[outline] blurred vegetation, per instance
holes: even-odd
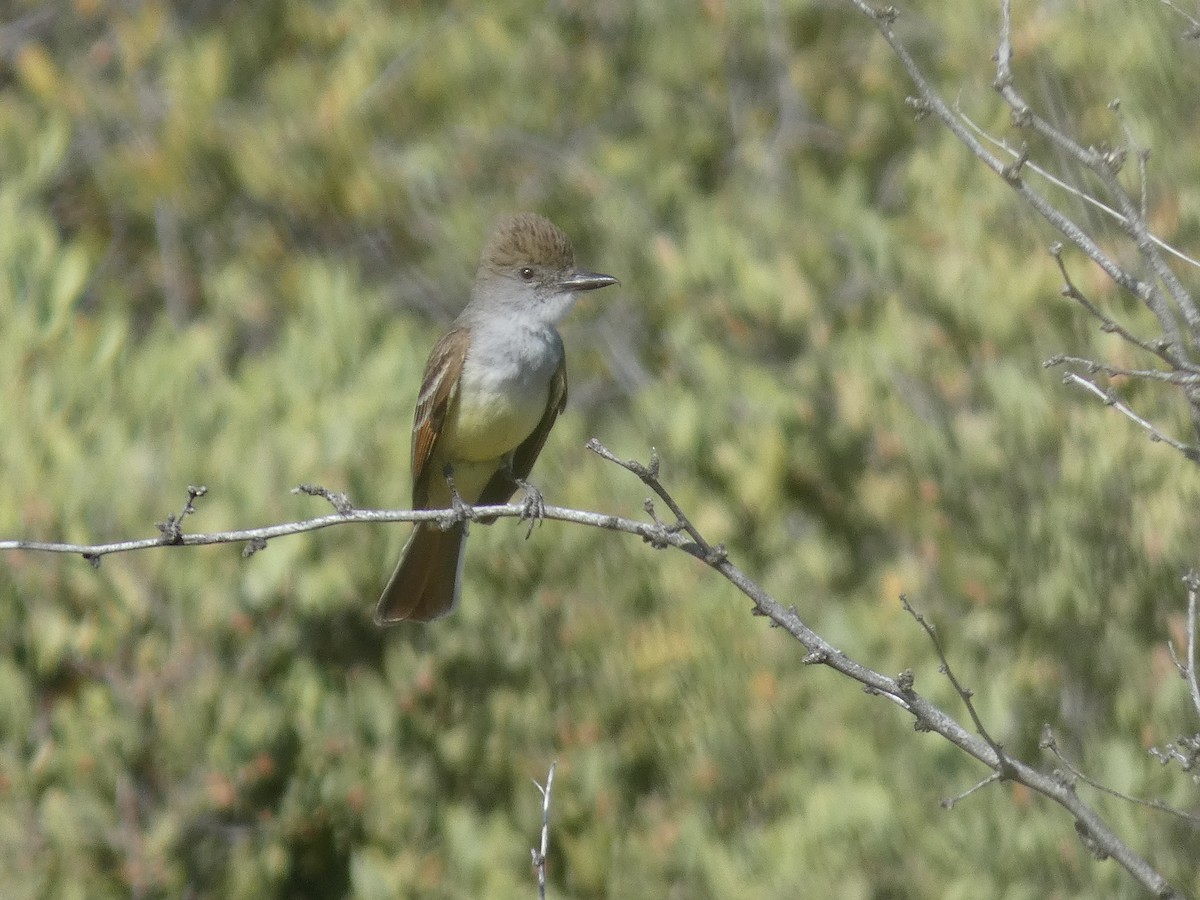
[[[537,209],[573,235],[581,262],[623,279],[613,295],[588,300],[565,328],[573,398],[534,474],[550,502],[638,515],[644,489],[581,448],[593,434],[622,455],[663,454],[665,479],[705,533],[841,649],[887,673],[914,668],[918,687],[960,715],[930,646],[896,601],[903,590],[936,622],[993,735],[1030,760],[1044,721],[1083,769],[1118,789],[1196,809],[1195,784],[1145,751],[1196,726],[1164,645],[1183,632],[1182,574],[1197,562],[1196,469],[1040,366],[1057,351],[1142,363],[1059,296],[1046,228],[933,123],[912,120],[903,75],[869,24],[834,2],[449,2],[8,2],[0,44],[0,536],[95,541],[140,536],[182,505],[189,482],[210,486],[188,528],[214,531],[324,512],[288,489],[304,480],[347,491],[358,506],[405,506],[410,415],[426,350],[464,301],[487,222],[504,209]],[[247,562],[227,547],[109,557],[98,571],[73,558],[8,553],[0,562],[0,880],[8,897],[530,897],[541,800],[533,784],[557,758],[550,863],[552,897],[1136,897],[1116,864],[1093,861],[1061,811],[1013,786],[991,786],[947,813],[937,803],[982,778],[982,768],[828,672],[799,666],[799,646],[747,614],[747,602],[696,563],[605,533],[547,523],[528,540],[511,520],[473,531],[461,610],[436,626],[376,631],[370,613],[405,529],[360,526],[276,541]],[[1200,236],[1200,70],[1180,16],[1162,4],[1018,4],[1015,70],[1028,96],[1088,143],[1120,139],[1105,104],[1116,95],[1151,157],[1152,222],[1163,238],[1194,250]],[[902,29],[914,52],[977,123],[1012,138],[990,86],[996,11],[930,0],[903,10]],[[1200,892],[1200,835],[1160,815],[1099,796],[1098,807],[1128,841],[1185,890]],[[1080,285],[1144,333],[1153,324],[1090,266],[1067,254]],[[1170,393],[1130,385],[1128,396],[1165,427],[1187,427]],[[1058,200],[1118,253],[1120,232],[1065,195]]]

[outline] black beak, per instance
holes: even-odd
[[[577,271],[558,282],[557,287],[566,291],[589,291],[620,283],[618,279],[608,275],[582,271]]]

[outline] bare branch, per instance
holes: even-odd
[[[1000,781],[1002,777],[999,772],[993,772],[965,791],[954,797],[947,797],[942,799],[941,805],[944,809],[949,810],[953,809],[958,803],[990,784]]]
[[[1071,778],[1084,783],[1104,793],[1127,802],[1163,812],[1176,817],[1194,826],[1200,826],[1200,816],[1185,812],[1160,801],[1137,798],[1112,789],[1085,774],[1065,757],[1058,746],[1050,724],[1044,724],[1039,747],[1050,751],[1064,767]]]
[[[303,483],[292,489],[292,494],[320,497],[327,500],[339,514],[347,514],[353,511],[354,507],[346,494],[342,492],[335,492],[319,485],[308,483]]]
[[[551,763],[544,787],[535,780],[534,784],[542,794],[543,800],[543,816],[540,849],[536,848],[531,849],[532,862],[538,878],[538,894],[539,900],[546,900],[546,878],[549,835],[549,817],[552,787],[556,769],[557,761]]]
[[[869,17],[891,48],[917,88],[919,97],[910,102],[923,115],[935,115],[967,149],[998,175],[1032,207],[1099,266],[1117,284],[1134,295],[1152,311],[1163,330],[1162,347],[1154,350],[1152,342],[1138,339],[1101,312],[1077,291],[1069,294],[1100,318],[1105,327],[1180,368],[1196,371],[1187,361],[1200,339],[1200,314],[1186,289],[1165,262],[1137,206],[1116,177],[1125,156],[1122,150],[1103,152],[1083,146],[1037,115],[1014,88],[1012,72],[1011,14],[1009,0],[1002,0],[994,86],[1010,107],[1015,127],[1031,129],[1098,176],[1115,201],[1127,230],[1158,282],[1142,280],[1117,263],[1079,226],[1028,185],[1021,175],[1029,160],[1025,150],[1018,151],[1014,160],[1007,162],[992,154],[931,86],[924,73],[896,35],[893,26],[898,14],[892,6],[878,11],[864,0],[848,0],[857,10]],[[1200,433],[1200,390],[1191,385],[1184,385],[1195,429]],[[1176,314],[1158,286],[1165,285],[1176,307],[1188,326],[1189,340],[1185,342]]]
[[[197,546],[233,543],[256,542],[261,550],[268,540],[353,523],[432,522],[448,526],[472,515],[477,517],[522,518],[527,512],[524,503],[439,510],[381,510],[359,509],[281,524],[222,532],[165,534],[159,537],[91,544],[39,541],[19,539],[0,540],[0,551],[23,551],[77,554],[94,561],[111,554],[164,547]],[[670,533],[660,524],[637,521],[617,516],[560,507],[546,506],[543,518],[633,534],[656,546],[673,546],[697,555],[686,539]]]
[[[1062,295],[1079,303],[1091,314],[1102,322],[1101,327],[1104,331],[1117,334],[1129,343],[1157,356],[1175,368],[1193,372],[1200,372],[1200,367],[1195,366],[1179,355],[1162,339],[1147,340],[1137,337],[1121,324],[1107,315],[1076,286],[1068,271],[1062,258],[1062,244],[1057,242],[1050,247],[1049,252],[1054,259],[1064,280],[1064,285],[1061,291]]]
[[[164,542],[168,544],[177,544],[182,543],[182,523],[185,517],[195,512],[194,500],[207,494],[207,486],[189,486],[187,490],[188,496],[184,506],[178,515],[169,515],[164,522],[156,523],[156,527],[163,536]],[[99,554],[92,554],[93,558],[98,559]]]
[[[1186,659],[1181,666],[1173,646],[1171,646],[1171,655],[1188,685],[1192,702],[1198,716],[1200,716],[1200,677],[1196,671],[1200,662],[1197,657],[1197,640],[1198,616],[1200,612],[1198,608],[1198,593],[1200,593],[1200,574],[1192,570],[1183,580],[1187,588],[1188,604],[1186,631]]]
[[[1008,106],[1014,127],[1031,130],[1097,176],[1109,195],[1152,278],[1144,281],[1104,252],[1092,237],[1027,183],[1022,174],[1030,164],[1028,147],[1008,152],[1012,159],[1005,161],[989,150],[943,100],[895,33],[896,8],[877,9],[864,0],[847,1],[874,24],[915,85],[918,96],[907,101],[919,117],[935,116],[972,154],[1006,182],[1019,196],[1099,266],[1119,286],[1137,297],[1155,316],[1164,335],[1157,341],[1139,339],[1104,313],[1074,287],[1059,259],[1067,288],[1064,293],[1084,306],[1104,327],[1187,374],[1197,373],[1189,359],[1200,341],[1200,314],[1188,293],[1166,263],[1146,224],[1148,154],[1139,151],[1140,203],[1132,199],[1118,178],[1129,151],[1124,146],[1105,151],[1083,146],[1035,113],[1013,86],[1010,0],[1002,0],[994,86]],[[1146,889],[1159,898],[1180,896],[1164,877],[1120,840],[1077,796],[1069,780],[1035,773],[1023,762],[1010,759],[1010,777],[1057,801],[1073,813],[1079,837],[1096,858],[1114,858]],[[869,692],[889,695],[917,718],[917,728],[935,730],[989,766],[997,776],[1004,774],[1005,756],[985,739],[959,734],[957,723],[930,723],[908,677],[880,687],[872,678],[863,682]],[[1168,443],[1193,462],[1200,461],[1200,451],[1165,435],[1105,389],[1072,372],[1065,379],[1092,392],[1148,431],[1152,439]],[[755,595],[756,611],[778,621],[809,649],[808,657],[857,678],[861,677],[843,657],[831,656],[824,643],[810,643],[802,627],[788,622],[786,614]],[[1189,401],[1194,426],[1200,434],[1200,391],[1186,377],[1176,381]],[[961,698],[968,701],[970,695],[956,683]],[[719,570],[732,569],[727,559],[720,561]],[[1131,134],[1125,127],[1127,144],[1133,145]],[[1185,339],[1180,317],[1187,326]]]
[[[1179,385],[1200,384],[1200,374],[1179,372],[1168,372],[1160,370],[1140,370],[1117,367],[1086,358],[1060,354],[1047,359],[1043,366],[1048,368],[1064,365],[1073,365],[1082,367],[1091,374],[1099,373],[1111,377],[1125,377]]]
[[[1152,441],[1165,443],[1177,450],[1192,462],[1200,462],[1200,448],[1186,444],[1165,434],[1155,426],[1135,412],[1112,392],[1073,372],[1069,372],[1064,375],[1064,383],[1077,385],[1092,393],[1107,405],[1111,406],[1148,432]]]
[[[1128,226],[1128,220],[1119,212],[1092,195],[1064,181],[1032,161],[1026,160],[1022,169],[1032,171],[1058,188],[1072,195],[1108,216],[1121,225]],[[1006,141],[989,133],[970,118],[956,101],[954,109],[971,130],[991,144],[1014,158],[1020,156],[1021,152],[1010,147]],[[1200,269],[1200,261],[1188,255],[1155,235],[1150,234],[1150,239],[1163,250],[1183,262]]]
[[[962,685],[952,670],[940,640],[934,628],[922,614],[912,607],[906,595],[901,594],[900,601],[905,611],[909,613],[925,632],[933,645],[941,663],[940,670],[949,680],[963,702],[979,734],[990,746],[997,760],[996,774],[1001,780],[1011,777],[1011,765],[1000,744],[991,737],[978,714],[973,702],[973,692]]]
[[[1166,744],[1164,748],[1152,747],[1148,752],[1163,765],[1167,765],[1174,760],[1184,772],[1190,772],[1200,766],[1200,733],[1190,736],[1182,736],[1173,741]],[[1194,775],[1193,779],[1200,784],[1200,775]]]

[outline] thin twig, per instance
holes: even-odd
[[[873,23],[916,86],[918,97],[909,103],[921,115],[935,115],[968,150],[1006,182],[1027,203],[1089,257],[1119,286],[1133,294],[1154,313],[1175,359],[1188,359],[1191,344],[1184,345],[1172,308],[1155,283],[1138,278],[1101,249],[1087,233],[1030,186],[1020,172],[1028,154],[1023,152],[1010,164],[990,152],[945,103],[896,34],[894,24],[899,14],[894,7],[877,9],[866,0],[846,0]],[[1145,859],[1122,841],[1094,811],[1080,800],[1070,785],[1035,771],[1018,760],[1010,760],[1013,770],[1012,778],[1055,800],[1074,815],[1077,834],[1095,856],[1115,858],[1145,890],[1158,897],[1180,897],[1180,893]],[[1011,10],[1009,0],[1002,0],[995,87],[1009,104],[1014,126],[1031,127],[1076,160],[1100,173],[1107,189],[1115,194],[1122,213],[1132,220],[1137,215],[1116,178],[1117,157],[1085,150],[1035,115],[1013,88],[1012,73]],[[1150,238],[1144,220],[1127,225],[1143,259],[1149,262],[1159,282],[1166,284],[1189,326],[1198,318],[1191,300],[1164,262]],[[957,722],[946,732],[933,728],[998,772],[1002,761],[981,737],[959,735]],[[811,656],[824,648],[807,642],[802,625],[789,622],[785,610],[774,608],[766,599],[755,596],[756,609],[777,621],[805,645]],[[901,694],[920,727],[929,727],[921,699],[911,690]],[[1200,432],[1200,393],[1185,385],[1196,429]],[[892,693],[886,687],[863,681],[870,692]],[[1196,451],[1174,441],[1172,445],[1194,459]],[[843,671],[836,657],[825,663]],[[1200,329],[1192,328],[1190,338],[1200,334]],[[888,680],[894,690],[900,690],[895,681]],[[1090,386],[1107,400],[1103,390]],[[1087,380],[1074,376],[1086,386]]]
[[[1063,296],[1076,301],[1101,322],[1102,331],[1117,334],[1129,343],[1157,356],[1174,368],[1196,373],[1200,373],[1200,368],[1181,357],[1162,339],[1147,340],[1137,337],[1124,326],[1106,314],[1078,288],[1070,275],[1062,258],[1062,244],[1056,241],[1049,249],[1050,254],[1055,261],[1065,284],[1060,292]]]
[[[169,515],[165,521],[156,524],[164,543],[172,545],[183,544],[182,522],[185,518],[196,511],[194,502],[197,498],[205,496],[208,489],[204,486],[193,486],[189,485],[187,489],[188,497],[179,514]],[[99,554],[93,554],[93,557],[98,558]]]
[[[556,769],[557,761],[553,761],[550,766],[547,778],[544,787],[535,780],[534,784],[542,794],[543,800],[543,816],[540,848],[532,848],[531,853],[533,866],[537,874],[539,900],[546,900],[546,878],[549,837],[549,817],[553,782]]]
[[[1188,813],[1157,800],[1147,800],[1131,796],[1110,788],[1087,775],[1064,756],[1058,745],[1050,724],[1044,724],[1039,746],[1050,751],[1064,767],[1072,778],[1083,782],[1097,790],[1121,800],[1175,816],[1194,826],[1200,826],[1200,816]]]
[[[665,531],[677,534],[682,530],[693,539],[693,554],[710,565],[717,565],[725,556],[725,548],[721,545],[711,546],[692,524],[672,496],[667,492],[658,479],[661,460],[655,448],[651,448],[651,457],[649,465],[644,465],[634,460],[621,460],[600,443],[596,438],[587,441],[586,447],[601,457],[622,467],[636,475],[663,500],[676,518],[676,525],[667,526],[654,517],[656,523]],[[652,504],[647,510],[653,514]]]
[[[1184,37],[1190,40],[1200,39],[1200,20],[1181,9],[1171,0],[1160,0],[1161,3],[1189,21],[1190,27],[1183,34]]]
[[[1200,384],[1200,373],[1170,372],[1159,370],[1150,370],[1128,369],[1114,366],[1091,359],[1063,354],[1058,354],[1046,360],[1043,366],[1050,368],[1062,365],[1073,365],[1082,367],[1090,374],[1100,373],[1109,377],[1124,377],[1180,385]]]
[[[954,797],[948,797],[944,798],[940,801],[940,805],[947,810],[951,810],[960,802],[990,784],[1000,781],[1002,777],[999,772],[992,772],[985,778],[965,791]]]
[[[431,522],[448,525],[473,515],[482,518],[522,518],[527,512],[524,504],[510,504],[431,510],[354,509],[345,513],[335,513],[308,519],[260,527],[218,532],[193,534],[171,531],[158,537],[92,544],[14,539],[0,540],[0,551],[23,551],[74,554],[82,555],[95,565],[105,555],[165,547],[189,547],[232,543],[255,542],[261,550],[268,540],[351,523],[370,523]],[[544,518],[633,534],[657,546],[672,546],[698,556],[690,541],[659,524],[588,511],[548,506],[543,511]],[[178,522],[173,515],[167,522]]]
[[[906,595],[900,594],[900,601],[904,610],[909,613],[924,631],[932,643],[940,661],[940,670],[948,679],[963,702],[979,734],[988,744],[995,754],[997,761],[996,773],[1002,780],[1011,776],[1011,766],[1002,746],[992,738],[980,718],[973,702],[973,691],[963,686],[954,673],[935,629],[921,613],[913,608]]]
[[[1200,732],[1190,736],[1181,736],[1173,741],[1169,742],[1163,747],[1151,747],[1148,752],[1163,765],[1167,765],[1174,760],[1184,772],[1191,772],[1200,765]],[[1200,775],[1194,775],[1193,780],[1200,784]]]
[[[1121,109],[1121,103],[1119,99],[1113,99],[1108,105],[1122,131],[1125,141],[1125,147],[1133,152],[1138,161],[1139,189],[1138,217],[1142,222],[1146,222],[1148,217],[1148,171],[1149,149],[1138,147],[1131,127]]]
[[[292,489],[292,494],[320,497],[326,500],[339,514],[346,515],[354,510],[354,506],[345,493],[332,491],[320,485],[308,483],[303,483]]]
[[[1059,178],[1052,173],[1033,162],[1027,160],[1021,169],[1032,171],[1058,188],[1072,195],[1095,208],[1122,225],[1128,226],[1128,219],[1115,209],[1090,194]],[[971,119],[962,109],[960,104],[956,101],[953,109],[971,129],[984,140],[1016,159],[1023,152],[1013,148],[1003,139],[992,135]],[[1149,234],[1151,240],[1165,252],[1194,267],[1200,268],[1200,261],[1188,255],[1155,235]]]
[[[1134,411],[1111,391],[1102,387],[1074,372],[1067,372],[1063,378],[1064,383],[1077,385],[1095,395],[1107,405],[1111,406],[1148,432],[1152,441],[1165,443],[1177,450],[1192,462],[1200,462],[1200,448],[1186,444],[1166,434]]]
[[[1198,716],[1200,716],[1200,677],[1196,671],[1200,662],[1197,657],[1197,642],[1198,614],[1198,593],[1200,593],[1200,575],[1193,570],[1183,579],[1187,588],[1188,604],[1186,631],[1187,646],[1186,651],[1186,661],[1182,673],[1188,684],[1192,701]]]

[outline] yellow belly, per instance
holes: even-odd
[[[502,393],[479,391],[461,391],[443,427],[441,446],[442,451],[450,461],[481,462],[500,459],[517,448],[534,430],[545,412],[548,399],[548,387],[539,390],[524,392],[520,397]]]
[[[534,330],[495,329],[473,340],[448,409],[432,462],[429,496],[432,504],[439,507],[449,500],[449,492],[440,473],[448,462],[453,467],[456,486],[463,499],[474,504],[491,478],[511,454],[534,432],[547,410],[551,382],[562,357],[561,342],[554,330],[542,328]]]
[[[443,426],[442,437],[433,458],[428,498],[431,507],[448,507],[452,497],[442,474],[447,461],[453,467],[455,486],[463,500],[469,503],[476,503],[490,479],[503,465],[507,456],[512,452],[533,432],[544,413],[547,399],[544,394],[539,402],[517,404],[492,394],[486,402],[457,403]]]

